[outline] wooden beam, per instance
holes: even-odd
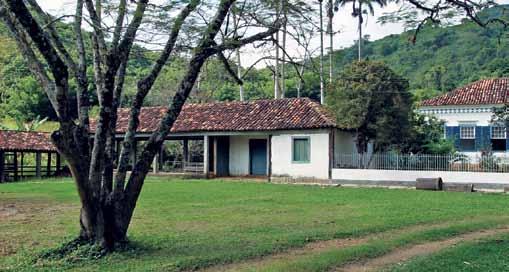
[[[61,167],[61,157],[59,153],[57,151],[56,153],[56,172],[58,173],[60,171]]]
[[[51,154],[53,153],[49,152],[47,154],[47,168],[46,166],[47,170],[46,168],[47,176],[50,177],[51,175],[51,156],[52,158]]]
[[[35,154],[36,166],[36,177],[39,178],[41,177],[41,154],[40,152],[36,152]]]

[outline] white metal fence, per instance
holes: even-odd
[[[381,153],[379,154],[357,154],[340,154],[335,156],[335,168],[350,169],[367,169],[390,170],[428,171],[456,171],[479,172],[490,172],[509,173],[509,155],[497,156],[491,155],[472,157],[460,154],[446,155],[412,154]]]

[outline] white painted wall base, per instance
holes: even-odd
[[[434,171],[411,171],[389,170],[357,169],[332,169],[332,180],[372,181],[382,182],[384,181],[391,182],[413,182],[418,178],[434,178],[441,177],[445,183],[470,183],[474,184],[478,183],[489,184],[509,184],[509,173],[492,173],[470,172],[456,172]]]

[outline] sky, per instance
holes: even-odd
[[[344,48],[353,45],[358,38],[357,29],[357,20],[351,16],[351,8],[348,7],[335,14],[334,21],[334,29],[340,32],[334,36],[334,49]],[[375,15],[368,17],[363,28],[363,32],[370,35],[370,40],[376,40],[384,37],[388,35],[402,33],[405,29],[401,23],[380,25],[377,21],[378,17],[387,12],[391,12],[397,10],[399,5],[392,3],[383,8],[375,6]],[[76,0],[38,0],[39,4],[47,11],[53,14],[63,14],[73,10],[73,4]],[[260,53],[251,47],[242,48],[242,66],[248,66],[259,58]],[[302,55],[298,50],[296,43],[289,43],[288,47],[290,48],[287,52],[297,58]],[[312,42],[311,48],[315,48],[319,47],[319,39],[317,36]],[[499,0],[498,3],[503,4],[509,4],[509,0]],[[315,0],[306,0],[312,2],[318,2]],[[262,62],[260,65],[264,65]]]

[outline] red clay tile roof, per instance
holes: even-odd
[[[50,133],[38,132],[12,131],[7,130],[0,130],[0,150],[7,151],[57,151],[50,139]]]
[[[336,127],[336,122],[320,104],[307,98],[289,98],[285,99],[260,100],[244,102],[223,102],[200,104],[186,104],[171,130],[171,133],[217,131],[264,131],[325,128]],[[146,107],[141,109],[138,133],[149,133],[156,129],[167,107]],[[119,110],[117,125],[117,133],[124,133],[128,128],[129,109],[123,108]],[[95,126],[93,121],[91,127]]]
[[[459,105],[491,105],[504,104],[509,102],[509,78],[497,78],[495,79],[486,79],[475,82],[440,96],[426,100],[421,102],[421,106],[436,106]]]

